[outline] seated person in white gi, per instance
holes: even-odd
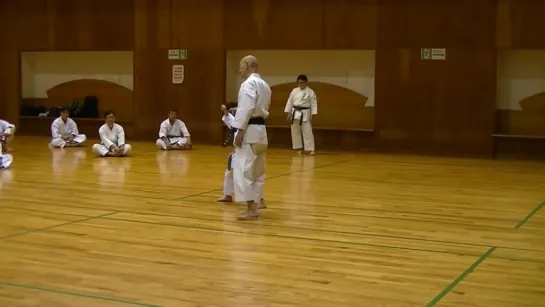
[[[311,124],[313,116],[317,114],[317,99],[313,90],[307,86],[308,79],[306,75],[299,75],[297,78],[298,87],[292,90],[286,105],[285,109],[288,119],[291,123],[291,130],[293,149],[298,150],[298,154],[305,152],[311,155],[315,155],[315,146],[313,133]]]
[[[54,120],[51,126],[52,139],[49,145],[50,147],[59,148],[72,147],[76,147],[81,146],[85,142],[87,138],[84,134],[79,134],[78,128],[76,122],[69,117],[69,111],[65,108],[61,108],[60,117]]]
[[[8,149],[7,144],[9,143],[13,140],[15,132],[15,125],[12,124],[4,120],[0,119],[0,154],[3,153],[7,153]]]
[[[216,200],[216,202],[223,203],[232,203],[233,201],[234,188],[233,173],[233,166],[235,158],[235,154],[234,149],[228,159],[227,163],[227,167],[225,171],[224,178],[223,197]],[[237,129],[232,127],[231,125],[235,118],[232,113],[236,113],[236,107],[228,110],[226,106],[222,104],[221,109],[223,113],[222,120],[227,127],[230,131],[230,136],[235,137]],[[258,207],[260,209],[266,208],[265,201],[263,197],[261,197],[261,201]],[[263,193],[263,190],[260,191]]]
[[[129,155],[131,153],[132,149],[131,145],[125,143],[125,134],[124,130],[122,126],[115,123],[115,113],[112,111],[107,111],[104,115],[106,123],[100,127],[99,132],[101,140],[101,144],[93,144],[93,152],[101,156],[106,157],[116,157]]]
[[[0,170],[9,168],[12,162],[13,162],[13,158],[12,155],[8,154],[0,154]],[[2,146],[0,143],[0,153],[2,149]]]
[[[165,150],[180,150],[191,149],[192,147],[190,136],[189,132],[184,122],[177,118],[178,109],[171,109],[168,114],[168,118],[161,123],[159,133],[159,139],[157,139],[156,144],[160,149]]]

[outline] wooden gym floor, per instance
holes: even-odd
[[[537,162],[458,159],[394,155],[334,153],[298,158],[289,150],[271,149],[268,153],[268,177],[265,194],[269,209],[263,210],[261,221],[239,222],[235,217],[243,208],[239,205],[222,205],[214,202],[220,195],[229,148],[198,146],[191,152],[159,152],[152,143],[134,143],[134,156],[129,158],[94,158],[89,144],[82,149],[49,150],[46,139],[19,136],[13,145],[14,162],[11,169],[0,172],[0,306],[226,306],[233,307],[256,306],[463,306],[502,307],[545,306],[545,207],[545,164]]]

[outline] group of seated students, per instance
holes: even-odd
[[[116,123],[115,113],[111,110],[104,113],[105,124],[100,127],[98,131],[101,143],[93,145],[92,150],[95,154],[104,157],[119,157],[129,155],[132,151],[131,145],[126,143],[124,127]],[[177,118],[178,113],[177,109],[171,109],[168,114],[168,118],[161,123],[159,131],[159,137],[155,143],[161,150],[183,150],[192,149],[190,134],[184,122]],[[58,148],[77,147],[82,146],[87,139],[86,134],[80,134],[76,123],[70,116],[68,109],[61,107],[60,117],[54,120],[51,126],[51,132],[52,138],[49,144],[49,148]],[[0,169],[8,168],[13,160],[12,156],[6,152],[8,151],[7,144],[13,140],[15,130],[15,126],[4,120],[0,120]]]

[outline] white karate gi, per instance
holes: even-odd
[[[235,149],[229,156],[227,163],[227,167],[225,171],[224,177],[223,194],[226,195],[233,196],[234,192],[233,172]],[[230,112],[225,115],[223,115],[222,120],[226,126],[230,129],[232,129],[232,123],[235,118]],[[236,136],[236,131],[233,135]]]
[[[5,134],[9,134],[14,132],[15,130],[15,125],[12,124],[4,120],[1,120],[0,118],[0,132]],[[1,135],[0,140],[4,141],[6,140],[6,136],[2,136]]]
[[[229,156],[227,163],[227,168],[226,168],[224,176],[223,195],[229,196],[233,196],[234,194],[233,170],[235,158],[235,149]],[[227,113],[227,114],[222,116],[222,120],[226,126],[230,129],[232,129],[232,123],[235,118],[231,113]],[[260,199],[263,199],[263,190],[262,188]],[[235,132],[233,137],[236,137],[237,132]]]
[[[4,120],[0,119],[0,132],[5,133],[3,134],[8,134],[15,130],[15,125],[12,124]]]
[[[9,168],[13,161],[13,159],[12,155],[9,154],[0,154],[0,169],[5,169]],[[0,143],[0,153],[1,153],[1,149],[2,145]]]
[[[99,130],[99,134],[101,139],[101,144],[93,144],[93,152],[101,156],[105,156],[109,151],[110,147],[114,144],[118,146],[124,145],[124,149],[121,155],[123,156],[127,155],[131,153],[132,149],[131,145],[125,143],[125,134],[124,130],[122,126],[114,123],[112,129],[109,128],[107,124],[102,125]]]
[[[10,171],[4,171],[0,172],[0,190],[1,190],[8,186],[13,180],[13,173]]]
[[[254,73],[247,78],[241,85],[238,97],[238,105],[236,114],[231,126],[245,132],[241,147],[235,147],[235,157],[233,167],[233,173],[235,196],[236,202],[243,202],[252,201],[259,203],[263,194],[263,188],[265,180],[265,155],[268,144],[267,134],[265,125],[253,124],[249,121],[259,118],[266,119],[269,115],[268,111],[271,98],[271,90],[268,84],[261,78],[259,74]]]
[[[170,123],[169,119],[167,119],[161,123],[160,128],[159,134],[159,138],[156,142],[156,144],[160,149],[167,150],[167,144],[160,138],[166,137],[171,145],[175,145],[182,146],[188,143],[190,135],[188,130],[184,122],[178,119],[177,118],[173,124]]]
[[[311,122],[311,116],[317,114],[317,99],[313,90],[307,86],[306,88],[302,90],[298,87],[293,89],[290,95],[285,108],[285,112],[292,115],[291,131],[293,148],[300,150],[304,148],[305,151],[315,151],[315,145]]]
[[[66,124],[61,117],[59,117],[53,121],[51,127],[52,139],[50,143],[50,147],[60,148],[64,148],[66,144],[65,138],[70,136],[70,135],[74,136],[73,141],[78,144],[81,144],[87,140],[86,135],[79,133],[77,125],[71,118],[67,118]]]

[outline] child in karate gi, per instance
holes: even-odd
[[[234,187],[233,174],[233,168],[235,156],[235,151],[233,150],[229,157],[227,163],[227,167],[224,176],[223,197],[218,199],[216,202],[227,203],[233,202]],[[233,128],[231,125],[235,117],[236,107],[229,110],[227,109],[226,105],[222,105],[221,109],[223,113],[222,120],[227,127],[230,131],[230,138],[234,138],[236,134],[236,128]],[[264,198],[261,198],[261,202],[259,206],[260,209],[266,208]],[[225,143],[224,144],[228,143],[228,139]]]

